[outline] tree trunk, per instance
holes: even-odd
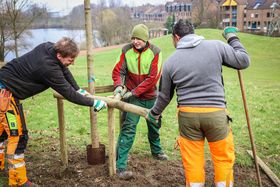
[[[90,0],[84,0],[85,14],[85,24],[86,34],[87,52],[87,56],[88,80],[88,84],[89,92],[92,94],[94,94],[94,81],[93,76],[94,78],[93,67],[93,39],[92,26],[91,15]],[[92,148],[99,148],[99,138],[97,126],[97,115],[91,108],[90,111],[90,116],[91,128]]]
[[[18,39],[16,35],[15,36],[14,40],[15,44],[15,55],[17,59],[19,57],[18,50]]]

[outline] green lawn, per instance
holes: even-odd
[[[239,33],[239,37],[249,53],[251,60],[251,66],[246,70],[242,71],[246,92],[251,124],[253,131],[258,155],[273,171],[278,176],[280,176],[280,104],[280,38],[275,38]],[[24,106],[26,114],[27,122],[31,137],[29,142],[32,146],[31,149],[39,148],[43,145],[37,145],[32,139],[39,137],[45,137],[58,138],[58,126],[56,102],[52,95],[52,91],[49,90],[45,92],[24,101]],[[251,160],[246,151],[251,149],[238,79],[237,72],[228,68],[224,68],[224,78],[228,108],[234,120],[232,126],[235,140],[235,144],[237,159],[237,163],[244,165],[253,165]],[[90,130],[88,108],[65,102],[67,134],[68,143],[76,148],[80,148],[85,152],[85,146],[90,143]],[[173,146],[178,136],[178,132],[176,114],[176,104],[175,98],[163,113],[163,123],[161,131],[161,142],[167,154],[173,159],[180,159],[180,155],[178,150],[174,150]],[[95,86],[112,85],[111,72],[116,60],[117,55],[120,51],[118,48],[113,50],[107,51],[94,54],[94,70],[96,81]],[[131,152],[136,154],[149,154],[149,146],[146,134],[147,130],[145,122],[142,118],[138,127],[136,139],[133,148]],[[75,65],[70,68],[73,73],[80,86],[87,86],[87,79],[86,56],[78,58]],[[162,49],[164,61],[174,50],[170,36],[164,36],[150,41]],[[107,111],[101,111],[98,115],[98,129],[102,143],[108,144],[107,127]],[[221,30],[209,29],[197,30],[197,34],[205,36],[208,39],[214,39],[223,40],[221,34]]]

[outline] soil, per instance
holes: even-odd
[[[47,145],[42,145],[41,150],[34,151],[33,145],[40,143],[40,141],[33,140],[31,144],[25,153],[28,178],[35,183],[42,187],[81,187],[94,186],[107,187],[111,186],[116,187],[131,187],[151,187],[163,186],[170,187],[181,187],[185,186],[185,180],[183,167],[181,161],[179,160],[160,161],[153,159],[151,155],[136,154],[130,155],[128,163],[128,170],[133,171],[133,178],[129,180],[120,180],[116,175],[111,177],[109,175],[108,165],[107,162],[108,158],[106,158],[106,163],[102,165],[88,165],[86,155],[86,151],[79,151],[71,146],[68,147],[69,156],[68,154],[69,164],[68,169],[62,169],[60,158],[59,147],[57,140],[51,139]],[[257,186],[256,173],[254,167],[243,167],[235,164],[234,171],[235,178],[234,185],[240,187]],[[206,187],[213,187],[213,168],[210,161],[206,161]],[[262,183],[263,187],[272,187],[274,185],[264,173],[261,173]],[[7,173],[5,178],[0,177],[0,179],[4,180],[4,186],[7,186]]]

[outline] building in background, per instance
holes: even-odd
[[[220,2],[220,15],[222,20],[221,25],[223,27],[229,26],[233,26],[237,27],[241,31],[247,32],[262,33],[279,32],[279,26],[280,22],[279,18],[280,14],[279,13],[280,9],[279,4],[279,0],[224,0]]]
[[[136,20],[144,22],[165,22],[166,20],[166,14],[165,10],[164,5],[159,5],[157,6],[148,4],[146,5],[145,5],[137,7],[132,7],[131,10],[131,17],[135,20]]]
[[[174,20],[175,22],[179,20],[180,19],[186,19],[191,21],[192,19],[192,0],[176,0],[172,2],[167,2],[165,5],[165,9],[168,15],[169,16],[173,16],[175,20]]]
[[[163,25],[171,19],[173,23],[172,25],[180,19],[186,19],[192,22],[195,27],[222,28],[229,26],[237,27],[241,31],[259,34],[276,35],[280,35],[280,0],[172,0],[174,1],[169,1],[164,5],[159,5],[157,6],[148,4],[143,6],[135,7],[131,8],[131,17],[135,20],[143,22]],[[157,31],[159,27],[148,27],[153,28],[151,32],[151,36],[158,36]],[[166,31],[161,29],[160,32],[165,33]]]

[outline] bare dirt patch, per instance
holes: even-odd
[[[121,187],[133,186],[146,187],[155,186],[181,187],[185,186],[185,181],[184,172],[181,161],[179,160],[162,161],[154,160],[151,155],[131,155],[129,159],[129,170],[133,171],[134,177],[130,180],[121,180],[116,176],[110,177],[109,174],[107,162],[103,165],[88,165],[86,155],[86,150],[80,151],[70,146],[69,149],[69,166],[66,170],[62,170],[59,153],[58,142],[54,142],[54,140],[50,140],[48,144],[43,144],[42,147],[35,151],[33,145],[35,144],[34,139],[32,144],[31,144],[26,152],[26,157],[27,173],[30,180],[33,181],[43,187],[82,187],[93,186],[108,187],[106,186]],[[236,187],[242,187],[257,186],[255,169],[252,167],[243,167],[235,164],[234,170],[235,180],[234,182]],[[213,168],[210,161],[207,161],[206,166],[206,176],[207,180],[206,187],[213,187]],[[266,175],[261,173],[262,181],[264,187],[270,187],[274,186],[273,184]],[[6,177],[0,177],[4,182],[4,186],[7,185],[7,174]],[[36,141],[36,144],[40,143],[40,141]]]

